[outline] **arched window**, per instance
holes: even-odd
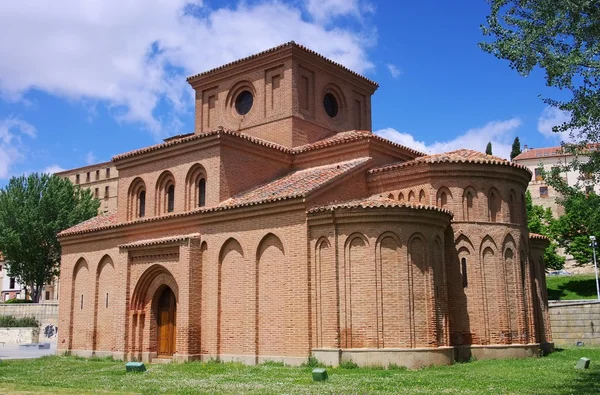
[[[496,190],[492,189],[489,193],[488,198],[488,204],[489,218],[490,222],[496,222],[498,218],[497,219],[498,214],[500,211],[500,199],[499,194]]]
[[[421,190],[419,194],[419,203],[425,203],[426,196],[424,190]]]
[[[390,193],[388,196],[388,199],[392,199],[393,200],[394,199],[394,195]]]
[[[202,165],[196,162],[190,169],[187,174],[184,195],[184,209],[187,211],[196,209],[200,207],[205,207],[207,204],[207,175],[206,171]]]
[[[404,194],[402,193],[400,193],[398,197],[398,199],[400,202],[404,202]]]
[[[175,190],[175,186],[171,184],[168,188],[167,191],[167,212],[171,213],[172,212],[174,211],[174,206]]]
[[[415,199],[415,195],[414,191],[410,191],[408,197],[408,202],[413,202]]]
[[[138,217],[142,218],[143,217],[145,216],[146,194],[146,190],[142,190],[138,195],[137,201],[138,209]]]
[[[475,194],[474,190],[470,187],[469,187],[464,190],[463,195],[463,216],[464,220],[469,221],[472,219],[474,213],[473,212]]]
[[[198,206],[203,208],[206,204],[206,182],[205,178],[201,178],[198,184]]]
[[[129,188],[127,205],[128,204],[127,212],[127,216],[128,220],[132,220],[136,218],[140,218],[145,216],[146,192],[146,187],[144,182],[141,178],[137,178],[133,180]]]
[[[518,223],[517,206],[517,201],[515,193],[512,189],[510,192],[509,199],[509,212],[510,222],[514,224],[514,223]]]
[[[440,196],[440,207],[444,208],[445,207],[447,206],[447,194],[444,192],[442,192]]]
[[[155,215],[159,215],[174,212],[175,206],[175,189],[176,185],[174,176],[170,171],[164,171],[157,180],[156,188],[155,203]]]
[[[461,260],[461,272],[462,276],[463,288],[465,288],[468,286],[467,267],[467,262],[465,257],[464,256]]]

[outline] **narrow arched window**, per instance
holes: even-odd
[[[447,194],[444,192],[442,192],[440,196],[440,206],[443,208],[447,206]]]
[[[198,203],[199,207],[204,207],[206,204],[206,181],[203,177],[199,182],[198,189]]]
[[[497,215],[499,211],[499,199],[497,195],[493,190],[489,195],[488,207],[489,213],[489,218],[491,222],[496,222],[497,220]]]
[[[473,195],[471,191],[466,192],[466,203],[465,218],[468,222],[469,221],[472,213],[473,207]]]
[[[466,258],[463,257],[461,260],[461,270],[462,276],[463,288],[465,288],[468,286],[467,269],[467,263]]]
[[[139,217],[144,217],[145,215],[146,191],[141,191],[138,196],[138,205],[139,209],[138,214]]]
[[[175,187],[174,185],[170,185],[167,190],[167,212],[173,212],[174,210]]]

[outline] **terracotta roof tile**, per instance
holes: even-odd
[[[368,172],[371,174],[383,172],[412,166],[425,163],[470,163],[489,164],[509,166],[525,170],[530,172],[526,167],[509,161],[502,158],[490,155],[480,152],[468,149],[459,149],[459,150],[443,153],[430,155],[419,157],[413,160],[405,162],[400,162],[372,169]]]
[[[80,223],[62,231],[57,236],[62,236],[70,234],[84,233],[88,231],[111,226],[117,224],[117,216],[115,212],[96,216],[86,221]]]
[[[149,246],[166,244],[179,242],[184,241],[191,239],[200,237],[200,233],[192,233],[194,234],[181,235],[150,239],[142,240],[126,244],[119,245],[118,247],[123,249],[145,247]]]
[[[563,146],[553,146],[555,147],[533,148],[529,149],[525,152],[523,152],[512,160],[517,161],[531,159],[542,159],[552,157],[560,157],[572,155],[570,152],[566,151]],[[600,149],[600,144],[588,144],[585,148],[581,150],[583,154]]]
[[[370,160],[370,158],[360,158],[354,160],[300,170],[294,171],[276,180],[257,187],[253,189],[233,197],[221,203],[220,206],[235,206],[245,204],[249,204],[262,203],[268,201],[285,199],[305,196],[309,193],[333,181],[348,172],[356,168]]]
[[[183,137],[176,139],[171,139],[162,143],[117,155],[112,158],[113,162],[158,150],[192,141],[201,139],[220,134],[235,136],[263,146],[269,147],[287,153],[291,153],[291,150],[285,147],[257,138],[248,135],[240,132],[220,127],[214,130],[198,134],[193,134],[187,137]]]
[[[118,223],[115,214],[96,217],[61,232],[59,236],[69,236],[116,228],[128,225],[159,221],[168,219],[188,216],[203,213],[216,212],[257,205],[265,203],[303,197],[313,191],[334,181],[348,172],[368,162],[371,158],[361,158],[350,161],[342,162],[330,165],[295,171],[278,179],[236,196],[223,202],[219,206],[203,208],[191,211],[155,217],[147,217],[125,222]]]
[[[220,66],[192,76],[187,78],[188,84],[202,77],[220,70],[222,70],[243,62],[263,56],[267,54],[279,51],[288,48],[292,48],[292,47],[300,49],[312,55],[314,55],[325,61],[342,69],[360,78],[377,87],[379,87],[377,83],[361,75],[338,63],[333,61],[318,53],[302,45],[298,44],[292,41],[283,44],[249,56],[234,61]]]
[[[435,211],[447,214],[452,217],[453,213],[449,210],[430,205],[414,204],[404,202],[400,202],[395,200],[381,197],[371,197],[367,198],[343,202],[312,208],[308,210],[308,213],[316,213],[341,209],[349,209],[362,208],[366,209],[371,208],[407,208],[421,210],[428,210]]]
[[[398,144],[375,134],[370,131],[360,130],[353,130],[351,131],[340,132],[332,136],[316,142],[296,147],[292,150],[295,154],[314,150],[322,148],[365,139],[372,139],[384,142],[395,147],[402,148],[406,150],[415,157],[425,155],[425,154],[409,147]]]

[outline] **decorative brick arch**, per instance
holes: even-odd
[[[197,163],[190,168],[186,177],[185,198],[185,210],[187,211],[202,207],[206,205],[207,172],[201,164]]]
[[[73,349],[74,345],[78,345],[80,343],[87,343],[87,339],[76,339],[79,341],[74,341],[74,336],[85,336],[85,333],[80,333],[82,328],[78,328],[78,325],[85,324],[84,307],[90,304],[89,297],[90,293],[86,286],[89,281],[89,266],[86,260],[82,256],[76,263],[73,269],[71,280],[70,314],[70,321],[71,325],[69,329],[68,346],[69,350]],[[86,292],[88,297],[85,297]]]
[[[487,206],[488,218],[490,222],[501,222],[502,218],[502,198],[499,191],[496,188],[492,187],[488,192],[487,198],[488,204]]]
[[[476,220],[477,204],[476,205],[477,197],[477,191],[471,186],[467,186],[463,191],[463,220],[468,221]]]
[[[139,311],[148,306],[148,303],[153,303],[158,289],[164,286],[170,287],[174,294],[177,302],[179,302],[179,298],[178,285],[175,279],[168,269],[159,264],[155,264],[146,270],[142,275],[135,286],[130,305],[130,309]]]
[[[114,339],[105,339],[105,337],[112,336],[114,332],[111,327],[113,320],[113,310],[109,307],[110,299],[110,284],[114,283],[114,277],[115,272],[114,263],[110,255],[107,254],[102,257],[97,266],[95,281],[95,293],[94,298],[95,302],[94,309],[94,323],[93,350],[112,351],[114,344]]]
[[[436,196],[436,204],[438,207],[445,208],[452,205],[452,201],[453,197],[451,191],[446,187],[442,187],[438,189]]]
[[[175,201],[177,194],[176,183],[175,178],[171,172],[167,170],[161,173],[157,180],[155,198],[155,215],[160,215],[175,211],[176,206]],[[173,209],[170,211],[170,199],[172,199]]]
[[[146,216],[147,203],[146,198],[147,190],[146,185],[142,178],[138,177],[131,182],[128,191],[128,201],[127,216],[128,220],[129,220]]]

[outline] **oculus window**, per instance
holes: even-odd
[[[339,109],[338,103],[336,97],[331,93],[326,93],[323,100],[323,105],[325,110],[329,117],[333,118],[337,116]]]
[[[247,114],[251,109],[253,105],[253,96],[251,92],[247,90],[243,90],[237,97],[235,101],[235,108],[238,114],[243,116]]]

